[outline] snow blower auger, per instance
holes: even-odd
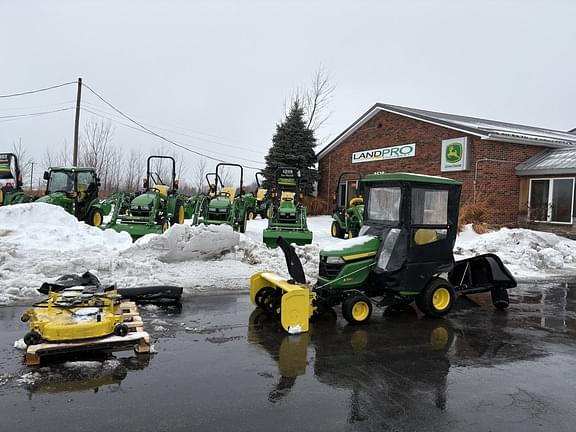
[[[278,238],[282,237],[290,243],[294,243],[298,245],[310,244],[313,238],[313,234],[307,227],[307,214],[306,209],[300,201],[300,174],[298,169],[293,167],[279,167],[276,171],[275,184],[271,193],[271,202],[268,213],[268,226],[263,232],[263,242],[269,247],[274,247],[278,246]]]
[[[125,336],[129,330],[127,325],[123,323],[123,317],[118,309],[121,297],[117,292],[115,286],[107,287],[87,286],[68,288],[61,292],[50,291],[47,299],[35,304],[22,315],[21,320],[28,323],[30,331],[24,336],[24,342],[28,345],[35,345],[43,341],[56,342],[82,340],[102,337],[114,334],[118,336]]]
[[[454,262],[453,251],[456,236],[461,186],[457,181],[446,178],[404,173],[376,174],[367,175],[362,181],[365,192],[364,224],[357,239],[340,241],[320,251],[319,275],[316,285],[308,290],[304,277],[295,273],[295,269],[302,267],[292,247],[288,247],[291,252],[284,250],[292,280],[288,281],[273,273],[256,273],[251,280],[251,299],[254,304],[280,317],[284,328],[289,330],[285,323],[293,325],[290,315],[295,308],[301,332],[308,327],[304,317],[321,314],[341,303],[343,317],[351,324],[360,324],[369,320],[373,307],[404,306],[415,302],[419,310],[429,317],[440,318],[450,312],[458,292],[463,295],[490,292],[494,307],[505,310],[509,304],[507,289],[515,287],[517,282],[495,254],[486,254]],[[284,295],[294,292],[310,300],[308,304],[284,311]]]
[[[332,237],[341,238],[352,238],[357,237],[361,228],[363,223],[364,203],[361,193],[359,180],[361,179],[361,174],[354,171],[341,173],[336,184],[336,191],[334,197],[334,201],[336,205],[332,216],[333,220],[331,227],[331,233]]]
[[[176,164],[174,158],[170,156],[149,156],[147,160],[147,175],[144,179],[144,191],[133,198],[128,208],[121,212],[121,204],[116,205],[110,220],[107,224],[100,226],[104,229],[110,228],[118,232],[127,231],[134,240],[151,233],[161,234],[167,230],[171,224],[184,224],[185,216],[185,205],[188,197],[178,193],[179,182],[176,178]],[[151,161],[156,160],[162,160],[167,159],[171,164],[170,181],[166,184],[157,172],[152,172]]]

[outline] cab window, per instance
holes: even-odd
[[[370,189],[369,195],[368,214],[368,219],[370,220],[392,222],[399,222],[401,191],[400,187],[375,187]]]

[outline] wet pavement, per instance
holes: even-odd
[[[424,319],[411,308],[404,310],[376,310],[369,325],[348,327],[340,315],[328,315],[313,324],[310,333],[291,337],[281,330],[278,322],[252,307],[246,294],[197,297],[187,300],[180,309],[147,306],[141,311],[148,330],[153,336],[156,355],[140,356],[126,352],[54,361],[36,369],[23,366],[23,353],[12,348],[13,342],[24,334],[26,328],[18,319],[24,307],[1,307],[0,315],[0,430],[85,431],[117,430],[134,431],[352,431],[573,431],[576,427],[576,287],[562,282],[539,282],[511,290],[511,308],[504,313],[493,310],[487,294],[461,298],[447,320]]]

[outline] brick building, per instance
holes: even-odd
[[[463,184],[462,204],[479,198],[488,199],[494,208],[494,223],[511,226],[524,225],[537,221],[539,229],[557,230],[559,223],[561,231],[571,231],[574,211],[574,178],[576,174],[576,135],[572,133],[428,111],[377,103],[318,153],[320,178],[318,186],[318,196],[332,201],[340,173],[347,171],[357,171],[363,175],[377,171],[394,172],[404,171],[430,175],[439,175],[455,179]],[[354,193],[356,182],[350,181],[340,186],[336,198],[339,203],[346,203]],[[560,171],[548,169],[551,160],[565,160],[568,153],[574,155],[569,162],[562,165]],[[567,180],[554,180],[560,176]]]

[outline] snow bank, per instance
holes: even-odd
[[[474,232],[471,225],[467,225],[462,233],[458,236],[454,251],[456,256],[468,257],[485,253],[492,253],[497,254],[516,277],[521,278],[537,278],[554,275],[576,274],[576,241],[570,240],[551,233],[542,232],[525,229],[511,229],[503,228],[497,231],[479,235]]]

